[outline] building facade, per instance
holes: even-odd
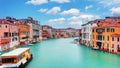
[[[98,27],[93,28],[92,35],[93,39],[92,37],[92,42],[93,46],[91,47],[95,48],[94,47],[107,52],[117,53],[118,54],[119,53],[120,55],[119,51],[120,53],[119,48],[119,37],[120,31],[119,33],[120,29],[120,23],[118,22],[111,22],[101,21],[103,22],[98,22]]]
[[[39,32],[41,32],[41,28],[40,24],[37,20],[33,20],[33,18],[31,17],[26,18],[28,19],[21,19],[20,21],[24,23],[28,23],[26,24],[30,26],[30,42],[33,43],[39,41],[40,41],[41,37],[41,33]]]
[[[19,21],[14,18],[8,17],[5,18],[7,19],[1,19],[0,22],[0,33],[1,47],[0,51],[1,49],[1,51],[6,50],[10,48],[16,47],[20,44],[19,43],[18,31],[19,27],[18,29]]]
[[[89,23],[83,24],[81,30],[82,28],[81,32],[82,30],[82,44],[85,45],[90,46],[91,38],[92,30],[92,26],[91,22],[87,22]]]
[[[30,26],[25,23],[22,23],[22,21],[19,25],[19,39],[20,45],[24,45],[29,43],[30,39]]]
[[[10,32],[9,34],[10,40],[10,48],[17,47],[19,44],[19,36],[18,35],[19,29],[18,25],[21,23],[16,19],[11,17],[6,17],[7,22],[8,20],[9,25],[7,25],[7,29],[8,27]]]
[[[46,38],[53,38],[53,31],[52,33],[53,28],[50,26],[46,25],[42,25],[42,35],[43,39]]]
[[[10,31],[8,27],[9,24],[8,21],[7,21],[3,19],[1,19],[0,22],[0,51],[2,51],[10,48],[10,39],[9,35]]]
[[[111,37],[112,37],[111,44],[109,48],[109,52],[116,53],[114,54],[119,54],[120,56],[120,34],[112,34]]]

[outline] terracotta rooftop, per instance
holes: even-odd
[[[120,23],[114,22],[107,24],[104,26],[109,27],[120,27]]]

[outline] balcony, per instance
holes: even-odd
[[[10,42],[9,39],[10,38],[1,38],[0,40],[0,44],[8,44]]]

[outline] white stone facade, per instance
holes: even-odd
[[[93,36],[91,36],[92,32],[92,25],[90,21],[89,23],[85,24],[82,25],[82,41],[84,45],[90,46],[91,37]]]

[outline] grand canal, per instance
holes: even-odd
[[[112,54],[106,53],[99,51],[92,50],[89,48],[85,46],[79,45],[73,43],[71,42],[75,39],[73,38],[63,38],[59,39],[51,39],[45,40],[32,46],[30,46],[31,52],[33,55],[33,60],[25,67],[28,68],[120,68],[120,56],[119,56]]]

